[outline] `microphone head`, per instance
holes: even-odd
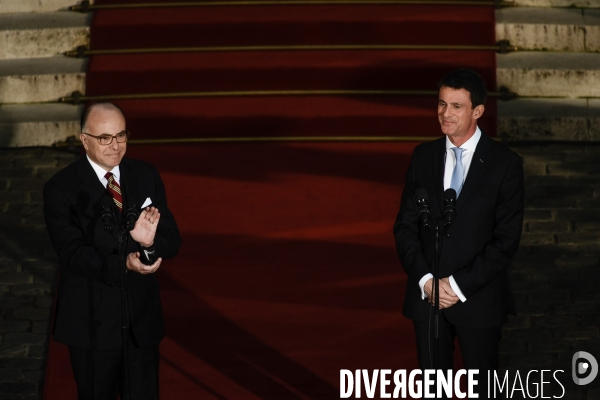
[[[102,199],[101,204],[102,212],[102,218],[107,218],[107,217],[111,218],[113,217],[112,210],[112,206],[114,202],[112,198],[108,196],[104,196]]]
[[[415,196],[418,200],[425,199],[423,200],[428,200],[428,194],[426,189],[422,188],[417,188],[419,189],[416,189]]]
[[[139,212],[135,204],[133,204],[127,209],[125,218],[126,220],[127,229],[130,231],[134,228],[136,222],[139,216]]]
[[[456,192],[453,188],[448,188],[444,193],[444,228],[447,232],[452,225],[452,221],[456,212]]]
[[[445,200],[456,200],[456,192],[454,189],[450,188],[444,192],[444,196]]]
[[[108,196],[104,196],[101,201],[101,219],[104,225],[105,232],[112,233],[112,228],[110,224],[113,222],[114,213],[113,215],[112,205],[115,203],[112,198]]]
[[[137,219],[139,216],[139,212],[135,204],[134,204],[127,208],[126,214],[127,218],[135,218],[137,221]]]

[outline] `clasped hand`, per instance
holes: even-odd
[[[159,210],[154,207],[148,207],[140,213],[133,230],[130,233],[132,238],[143,246],[148,248],[153,245],[160,216]],[[145,265],[140,259],[140,253],[138,252],[128,254],[126,263],[127,269],[142,274],[149,274],[157,271],[162,261],[162,258],[158,258],[152,265]]]
[[[451,307],[459,301],[458,297],[453,290],[449,282],[449,278],[448,277],[440,279],[439,284],[440,295],[439,298],[439,308],[442,309]],[[428,302],[433,305],[434,301],[434,281],[432,277],[425,283],[424,288],[425,293],[428,298]]]

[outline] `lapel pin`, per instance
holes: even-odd
[[[478,160],[482,163],[483,163],[483,160],[482,159]]]

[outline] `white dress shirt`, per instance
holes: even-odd
[[[467,176],[475,150],[482,134],[478,126],[476,130],[472,137],[459,147],[463,149],[462,156],[462,163],[464,168],[463,185]],[[456,162],[456,157],[454,151],[450,149],[456,147],[449,139],[446,135],[446,150],[445,159],[444,182],[444,190],[450,188],[453,173]],[[463,303],[467,300],[457,284],[453,276],[449,276],[449,281],[450,285],[455,293]],[[419,280],[419,285],[421,289],[422,299],[425,299],[424,284],[433,277],[432,273],[428,273]]]
[[[105,177],[107,171],[103,168],[91,160],[86,153],[86,156],[91,165],[95,172],[98,178],[105,188],[108,186],[108,181]],[[113,173],[114,179],[120,186],[120,170],[118,164],[109,172]]]

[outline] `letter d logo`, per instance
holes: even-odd
[[[580,351],[575,353],[572,359],[572,377],[575,384],[580,385],[586,385],[590,383],[595,379],[598,374],[598,363],[596,359],[591,354],[584,351]],[[590,371],[588,376],[584,378],[580,378],[579,376],[588,373],[586,372]],[[583,359],[586,362],[577,362]]]

